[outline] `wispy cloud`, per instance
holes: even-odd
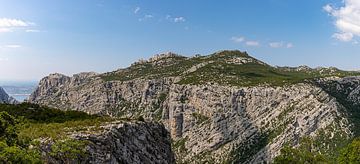
[[[282,42],[273,42],[269,43],[269,46],[272,48],[279,48],[283,47],[284,43]]]
[[[239,43],[245,41],[245,38],[241,36],[239,37],[233,36],[235,37],[231,37],[230,41],[231,40],[234,42]]]
[[[335,7],[330,4],[324,5],[323,10],[327,12],[331,16],[333,17],[335,21],[334,24],[338,31],[332,35],[332,37],[337,39],[337,40],[345,42],[349,42],[353,40],[354,36],[360,36],[360,5],[359,0],[344,0],[343,3],[345,5],[339,8]]]
[[[15,44],[10,44],[12,45],[6,45],[2,47],[14,49],[16,48],[20,48],[23,46]]]
[[[0,18],[0,33],[12,32],[15,28],[22,28],[26,27],[33,26],[36,24],[32,22],[28,22],[23,20],[18,19],[4,18]]]
[[[244,43],[248,46],[258,46],[261,44],[257,41],[247,41]]]
[[[235,43],[243,43],[247,46],[260,46],[260,42],[258,41],[251,40],[247,40],[245,37],[241,36],[234,36],[229,39]]]
[[[174,18],[174,20],[175,23],[181,22],[185,22],[187,20],[183,17],[178,17]]]
[[[355,34],[349,33],[348,33],[344,32],[346,33],[335,33],[331,36],[334,38],[340,41],[347,42],[351,41],[353,39],[354,35]]]
[[[24,20],[14,19],[4,18],[0,18],[0,27],[26,27],[34,24],[35,23],[28,22],[22,21]]]
[[[134,10],[134,14],[136,14],[142,9],[140,7],[136,7]]]
[[[140,22],[145,20],[154,18],[154,16],[150,14],[146,14],[146,16],[145,14],[143,18],[140,18],[138,19]]]
[[[256,40],[251,40],[247,39],[243,36],[234,36],[230,38],[231,41],[235,43],[239,43],[244,45],[247,46],[255,46],[253,47],[261,46],[260,41]],[[277,42],[263,42],[265,43],[271,48],[292,48],[293,46],[294,45],[290,42],[279,41]]]
[[[271,48],[292,48],[293,46],[293,44],[291,43],[286,43],[282,41],[280,42],[270,42],[269,45]]]
[[[26,32],[31,33],[37,33],[41,31],[39,30],[31,29],[27,29]]]
[[[177,17],[173,17],[170,15],[166,15],[165,19],[167,20],[175,23],[186,22],[186,18],[181,16]]]
[[[150,14],[148,14],[143,17],[145,18],[153,18],[154,16]]]

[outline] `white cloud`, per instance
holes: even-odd
[[[333,11],[333,7],[329,4],[328,4],[322,8],[327,12],[331,13]]]
[[[140,22],[145,20],[154,18],[154,16],[150,14],[146,14],[146,15],[143,16],[145,17],[138,19]]]
[[[18,19],[4,18],[0,18],[0,33],[4,33],[13,32],[15,29],[20,28],[24,28],[28,27],[33,26],[36,24],[32,22],[28,22],[23,20]]]
[[[269,45],[271,48],[292,48],[293,46],[293,44],[291,43],[286,43],[282,41],[280,42],[270,42]]]
[[[348,42],[352,40],[354,36],[352,33],[336,33],[332,35],[332,37],[344,42]]]
[[[21,45],[11,44],[13,45],[6,45],[3,47],[8,48],[13,48],[13,49],[17,48],[21,48]]]
[[[284,43],[282,42],[273,42],[269,43],[269,46],[272,48],[279,48],[283,47]]]
[[[360,1],[358,0],[343,0],[344,6],[337,8],[333,7],[329,4],[323,7],[323,9],[327,12],[335,19],[334,23],[338,31],[338,32],[333,35],[333,37],[341,41],[348,42],[352,40],[353,40],[354,36],[360,36]]]
[[[41,31],[39,30],[29,29],[27,30],[26,31],[26,32],[31,33],[37,33]]]
[[[140,7],[136,7],[134,11],[134,14],[137,14],[140,10],[141,8]]]
[[[153,18],[155,16],[148,14],[143,17],[145,18]]]
[[[26,22],[22,20],[17,19],[1,18],[0,19],[0,27],[9,27],[7,28],[12,27],[27,27],[33,25],[35,24],[31,22]]]
[[[166,15],[165,19],[175,23],[185,22],[186,20],[186,18],[181,16],[177,17],[173,17],[170,15]]]
[[[187,20],[183,17],[178,17],[174,18],[174,20],[175,23],[181,22],[185,22]]]
[[[239,37],[233,36],[235,37],[231,37],[231,40],[236,43],[239,43],[245,41],[245,38],[243,37]]]
[[[261,44],[257,41],[246,41],[245,45],[246,44],[248,46],[258,46]]]

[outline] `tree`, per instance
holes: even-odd
[[[10,115],[6,112],[0,112],[0,139],[6,142],[8,146],[9,145],[14,145],[17,141],[16,125],[16,121],[14,117]]]

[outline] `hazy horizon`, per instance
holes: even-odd
[[[197,54],[207,55],[220,50],[232,50],[236,49],[247,52],[252,56],[272,65],[285,66],[293,66],[306,65],[313,67],[321,66],[326,67],[332,66],[345,70],[356,70],[360,68],[358,62],[360,57],[357,53],[360,49],[359,39],[360,31],[360,22],[357,18],[360,11],[360,3],[355,0],[335,1],[337,0],[303,1],[250,0],[240,1],[231,0],[226,2],[212,1],[194,1],[188,0],[173,2],[163,0],[159,1],[134,1],[130,0],[116,1],[94,0],[62,1],[31,0],[27,1],[13,0],[3,0],[0,9],[0,81],[38,81],[43,77],[55,72],[70,75],[82,72],[107,72],[126,67],[141,58],[147,59],[155,54],[171,51],[186,56]]]

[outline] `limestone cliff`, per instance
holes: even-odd
[[[148,119],[162,122],[170,133],[173,140],[173,149],[176,153],[177,163],[197,163],[208,161],[219,163],[225,162],[250,163],[270,162],[277,155],[285,144],[296,146],[302,137],[309,136],[324,142],[323,149],[330,150],[339,145],[338,137],[347,140],[354,136],[354,122],[347,109],[352,108],[344,104],[334,93],[343,95],[344,101],[349,101],[355,105],[359,104],[357,79],[346,79],[344,83],[338,82],[325,85],[332,79],[327,77],[339,77],[359,75],[355,72],[347,72],[332,68],[313,69],[309,68],[272,67],[263,62],[249,56],[246,52],[232,51],[221,51],[208,56],[197,56],[190,58],[177,55],[158,55],[151,60],[138,62],[127,68],[104,74],[86,73],[77,74],[72,77],[59,74],[53,74],[41,80],[39,86],[29,99],[30,102],[51,106],[66,110],[78,110],[93,114],[104,114],[119,117],[135,117],[142,116]],[[351,92],[344,89],[349,82],[353,85]],[[337,79],[342,82],[342,77]]]
[[[174,155],[171,150],[171,140],[169,134],[162,125],[155,123],[133,122],[116,121],[99,127],[97,131],[92,130],[69,133],[71,139],[82,141],[86,144],[84,152],[76,152],[76,155],[83,154],[82,158],[70,159],[58,152],[54,155],[53,148],[55,144],[51,139],[41,139],[41,150],[42,151],[44,160],[48,163],[91,163],[95,164],[104,163],[120,164],[127,163],[131,164],[152,163],[174,163],[175,161]],[[62,141],[56,141],[65,146],[69,139]]]

